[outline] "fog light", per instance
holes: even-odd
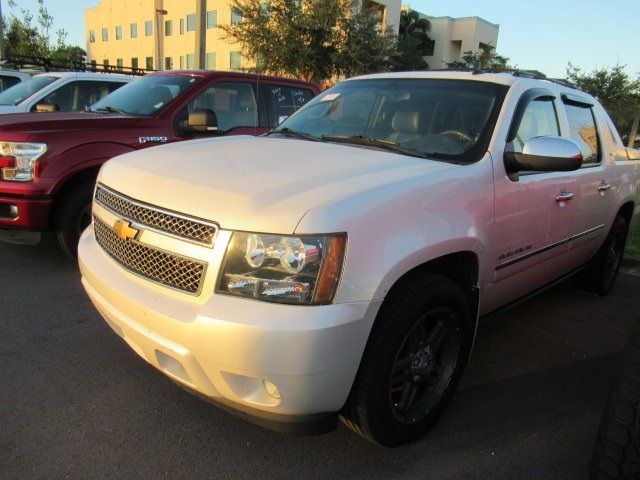
[[[4,218],[13,219],[17,218],[19,214],[19,210],[17,205],[9,204],[0,204],[0,218]]]
[[[10,210],[10,215],[14,217],[18,217],[18,213],[19,213],[17,205],[10,205],[9,212]]]
[[[268,394],[274,398],[279,399],[281,398],[280,392],[278,388],[272,383],[269,381],[265,379],[266,380],[263,380],[264,387]]]

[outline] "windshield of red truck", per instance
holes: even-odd
[[[3,91],[0,95],[0,105],[7,105],[14,106],[19,104],[40,90],[49,85],[58,79],[58,77],[52,76],[36,76],[24,82],[19,83]]]
[[[458,163],[469,163],[479,160],[484,155],[506,92],[507,87],[489,82],[458,80],[424,79],[388,79],[367,79],[342,82],[312,100],[278,127],[272,134],[280,132],[283,136],[301,138],[304,134],[312,140],[356,145],[391,150],[409,155],[454,161]]]
[[[96,112],[118,113],[136,116],[155,116],[177,97],[202,78],[189,75],[149,75],[141,78],[125,85],[92,105],[89,110]]]

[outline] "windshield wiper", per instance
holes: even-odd
[[[372,138],[364,135],[340,136],[331,136],[323,135],[320,140],[329,142],[344,143],[366,146],[372,146],[396,153],[422,158],[428,158],[434,154],[418,150],[403,146],[396,142]]]
[[[127,115],[127,112],[124,111],[112,106],[108,105],[96,109],[91,111],[100,112],[116,113],[120,114]]]
[[[321,141],[321,138],[305,132],[298,131],[292,130],[286,127],[281,129],[270,131],[264,135],[267,136],[274,134],[281,134],[287,137],[291,137],[298,138],[310,141],[318,142]]]

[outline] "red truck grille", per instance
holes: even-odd
[[[105,252],[124,268],[149,280],[180,291],[195,295],[200,293],[206,270],[207,263],[141,244],[135,240],[122,240],[114,230],[101,220],[94,216],[94,231],[96,240]]]
[[[164,210],[127,197],[106,187],[99,183],[95,193],[94,201],[109,210],[137,224],[195,243],[207,246],[212,246],[217,232],[217,226],[199,219],[191,218],[177,213]]]

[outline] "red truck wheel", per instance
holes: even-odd
[[[57,209],[55,217],[54,230],[60,246],[64,253],[71,258],[77,258],[77,246],[81,233],[91,222],[91,201],[94,184],[91,182],[85,182],[74,187],[69,191],[65,195],[61,200]]]

